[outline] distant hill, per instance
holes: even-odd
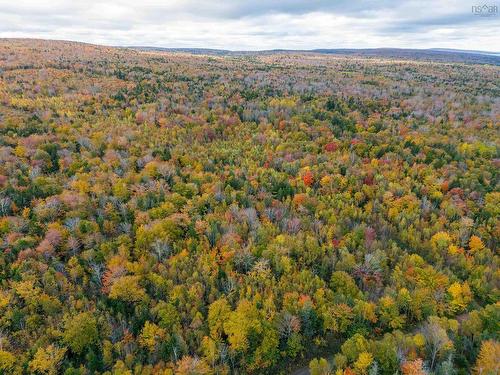
[[[196,54],[203,55],[227,55],[237,53],[235,54],[242,53],[246,52],[238,52],[227,50],[218,49],[202,48],[167,48],[161,47],[139,46],[131,46],[126,48],[144,51],[156,51],[186,53]]]
[[[491,55],[495,56],[500,57],[500,52],[483,51],[477,50],[465,50],[457,49],[439,48],[434,48],[429,50],[436,51],[446,52],[465,53],[474,54]]]
[[[132,46],[127,48],[145,51],[158,51],[210,55],[219,56],[232,55],[236,56],[241,55],[257,55],[279,53],[314,53],[321,54],[350,55],[362,57],[375,57],[394,59],[406,59],[427,60],[445,62],[454,62],[484,64],[500,65],[500,53],[483,51],[446,49],[410,49],[388,48],[360,49],[323,49],[301,50],[279,49],[252,51],[236,51],[221,49],[197,48],[172,48],[141,46]]]

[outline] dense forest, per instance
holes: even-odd
[[[0,40],[0,374],[290,374],[303,367],[314,375],[437,374],[499,374],[499,332],[500,144],[500,66],[306,53],[216,56],[103,47],[77,43],[28,40]]]

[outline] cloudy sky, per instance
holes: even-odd
[[[500,7],[500,1],[480,0],[307,0],[162,0],[0,0],[0,37],[29,37],[71,40],[110,45],[134,45],[166,47],[194,47],[251,50],[279,48],[302,49],[325,48],[360,48],[383,47],[419,48],[449,48],[500,51],[500,14],[487,17],[473,14],[471,6],[485,4]]]

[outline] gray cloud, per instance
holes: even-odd
[[[437,2],[429,0],[398,1],[394,0],[312,0],[308,1],[290,0],[273,1],[261,0],[204,1],[200,0],[143,0],[139,2],[135,0],[0,0],[0,37],[33,37],[76,40],[96,43],[118,45],[148,45],[170,47],[198,47],[240,49],[292,48],[414,47],[419,48],[443,47],[452,48],[498,49],[495,35],[500,33],[499,17],[482,18],[472,14],[469,0],[444,0]]]
[[[420,33],[430,31],[437,28],[451,28],[459,30],[464,27],[474,25],[482,27],[486,29],[490,27],[494,29],[496,23],[498,27],[498,18],[494,17],[486,18],[477,17],[470,14],[457,13],[439,17],[419,18],[415,19],[403,18],[399,20],[394,20],[391,24],[381,27],[380,31],[390,34],[397,33]]]

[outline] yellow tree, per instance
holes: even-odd
[[[371,353],[367,352],[363,352],[359,354],[358,358],[354,364],[355,369],[358,374],[362,375],[366,374],[373,361],[373,356]]]
[[[15,365],[16,360],[15,356],[11,353],[0,349],[0,373],[4,373],[6,374],[11,372]]]
[[[448,292],[450,296],[450,310],[454,313],[460,312],[464,310],[472,300],[472,293],[469,286],[467,282],[460,284],[459,282],[455,282],[448,288]]]
[[[244,351],[248,349],[249,344],[249,336],[253,333],[260,334],[262,331],[262,325],[259,312],[255,306],[249,300],[241,300],[235,311],[230,314],[227,321],[224,324],[224,328],[225,332],[228,336],[229,343],[231,344],[232,349]]]
[[[210,333],[213,338],[218,338],[222,335],[223,331],[223,325],[227,318],[231,312],[231,308],[226,299],[222,298],[215,301],[210,305],[208,315],[208,324],[210,329]]]
[[[482,342],[479,354],[477,358],[476,363],[474,370],[474,374],[487,375],[496,375],[500,373],[500,364],[499,360],[500,356],[500,343],[495,340],[487,340]]]
[[[472,253],[473,253],[477,252],[481,250],[485,247],[481,239],[478,236],[472,235],[469,241],[469,248]]]
[[[167,335],[166,330],[161,328],[152,322],[146,321],[146,322],[142,330],[140,335],[139,340],[140,345],[146,348],[149,352],[153,353],[158,347],[161,341],[165,339],[166,335]]]
[[[45,348],[39,348],[36,353],[32,361],[30,361],[29,366],[30,370],[34,373],[39,373],[43,374],[54,375],[58,373],[59,366],[63,359],[65,354],[66,350],[65,348],[59,348],[53,345],[50,345]]]

